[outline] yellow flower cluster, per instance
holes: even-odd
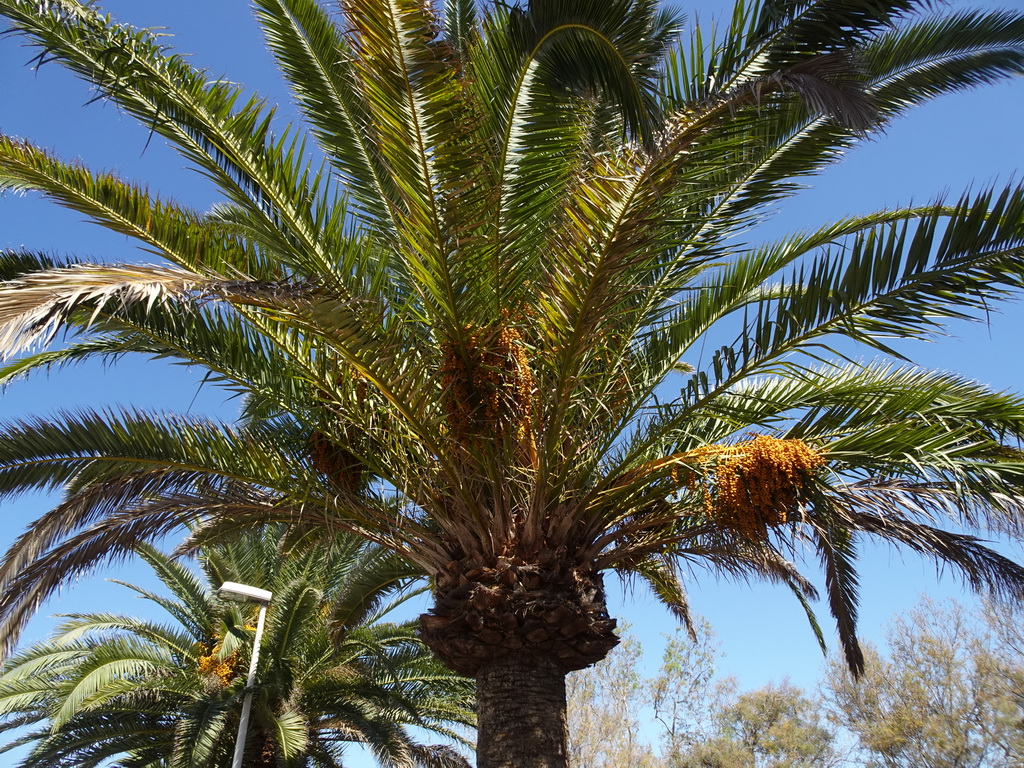
[[[221,645],[217,643],[212,646],[201,644],[202,653],[198,660],[198,671],[203,675],[212,675],[219,679],[223,686],[227,687],[236,676],[239,664],[239,655],[237,650],[226,657],[220,658]]]
[[[443,343],[440,371],[445,394],[445,410],[450,432],[459,439],[487,434],[498,436],[509,435],[521,441],[532,438],[532,419],[536,385],[519,331],[502,323],[474,329],[469,329],[467,349],[462,351],[453,343]]]
[[[800,497],[802,489],[808,484],[814,471],[826,463],[823,455],[799,439],[779,439],[764,435],[760,435],[732,447],[716,465],[713,477],[714,491],[707,496],[708,514],[719,522],[752,538],[763,538],[767,533],[767,527],[786,524]]]

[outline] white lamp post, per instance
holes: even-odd
[[[248,722],[251,708],[252,692],[255,680],[259,650],[263,631],[266,609],[272,598],[272,592],[251,586],[232,582],[225,582],[218,590],[218,596],[222,599],[245,603],[258,603],[260,607],[243,704],[232,764],[232,768],[241,768]]]

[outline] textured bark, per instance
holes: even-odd
[[[452,669],[468,676],[475,676],[486,665],[514,654],[550,659],[564,672],[585,668],[603,659],[619,641],[614,632],[616,621],[608,616],[601,574],[588,567],[581,567],[558,553],[549,551],[539,555],[533,563],[517,558],[498,558],[486,564],[454,560],[436,579],[435,605],[421,617],[421,636],[429,647]]]
[[[536,552],[530,559],[497,557],[485,562],[464,559],[452,561],[435,579],[435,606],[420,618],[422,638],[440,659],[456,671],[477,678],[478,768],[567,768],[567,743],[565,673],[586,667],[601,660],[620,641],[614,632],[616,621],[608,616],[601,574],[588,564],[578,565],[560,549]]]
[[[555,659],[520,653],[514,653],[491,661],[479,669],[477,676],[477,711],[478,717],[477,768],[567,768],[567,741],[565,673]]]

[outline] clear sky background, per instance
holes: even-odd
[[[931,200],[935,195],[1006,182],[1024,173],[1021,127],[1024,123],[1024,79],[935,101],[892,125],[886,134],[850,152],[845,161],[809,183],[810,189],[780,206],[778,216],[756,236],[765,237],[888,206]],[[111,170],[202,210],[218,199],[210,184],[163,144],[109,103],[91,103],[89,89],[52,63],[35,72],[27,66],[34,54],[16,38],[0,38],[0,132],[30,139],[68,159],[81,158],[94,169]],[[784,588],[718,582],[697,571],[687,581],[695,611],[711,621],[723,652],[720,668],[747,688],[785,677],[802,686],[814,687],[823,660],[800,608]],[[127,360],[110,369],[86,366],[17,382],[0,395],[0,420],[65,408],[131,405],[179,413],[189,411],[231,417],[236,406],[187,370],[149,361]],[[162,26],[174,33],[173,48],[193,55],[193,64],[256,89],[282,106],[282,120],[288,120],[289,100],[244,0],[110,0],[102,4],[118,18],[139,26]],[[0,197],[0,248],[29,248],[107,262],[155,260],[126,241],[32,195]],[[995,308],[990,323],[958,326],[950,339],[906,348],[919,360],[932,367],[957,371],[999,388],[1023,390],[1024,316],[1018,303]],[[933,564],[879,548],[865,551],[861,565],[862,591],[861,636],[879,643],[889,618],[910,608],[922,593],[940,597],[963,595],[957,580],[937,574]],[[138,611],[143,607],[122,589],[103,583],[104,576],[142,580],[145,575],[128,567],[104,572],[82,582],[45,607],[44,614],[81,610]],[[656,660],[665,634],[675,628],[672,619],[641,589],[613,587],[613,613],[631,624]],[[5,546],[49,505],[46,498],[24,498],[0,506],[0,545]],[[726,5],[703,1],[683,8],[703,24]],[[1024,9],[1024,0],[981,0],[956,6]],[[34,621],[25,640],[39,639],[49,633],[54,621],[43,615]],[[1005,551],[1022,559],[1021,549],[1007,544]],[[820,619],[828,626],[827,605],[820,604]]]

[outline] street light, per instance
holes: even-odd
[[[232,768],[241,768],[248,722],[251,708],[253,686],[254,686],[257,664],[267,605],[271,602],[272,593],[252,586],[228,581],[223,583],[217,591],[218,597],[225,600],[244,603],[258,603],[260,606],[242,711],[237,735]]]

